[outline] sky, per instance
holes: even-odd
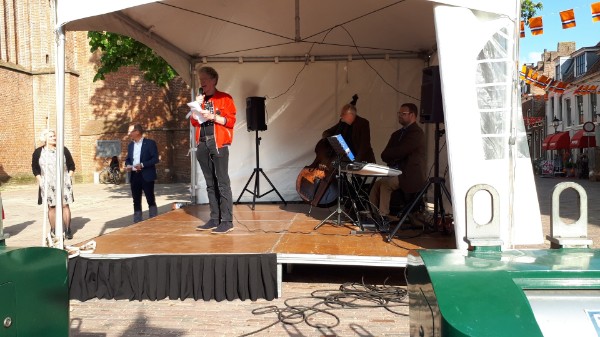
[[[600,22],[592,22],[591,17],[591,4],[600,1],[600,0],[534,0],[534,2],[542,2],[544,8],[540,11],[536,12],[536,16],[542,16],[544,33],[542,35],[532,36],[529,26],[525,26],[525,37],[520,39],[519,45],[520,59],[520,64],[527,63],[534,63],[539,61],[544,50],[555,51],[557,46],[558,42],[567,42],[572,41],[576,42],[576,49],[593,46],[600,42]],[[569,9],[574,9],[576,27],[568,29],[562,29],[559,12]]]

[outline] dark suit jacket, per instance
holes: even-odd
[[[375,163],[375,156],[370,141],[370,125],[368,120],[357,115],[356,118],[352,124],[351,144],[351,148],[355,156],[355,160],[371,163]],[[348,125],[341,121],[337,124],[323,132],[323,137],[327,137],[342,133],[342,129]]]
[[[415,122],[408,126],[393,133],[381,155],[382,160],[389,166],[400,169],[403,173],[399,176],[400,188],[406,193],[414,193],[418,192],[424,187],[426,180],[425,174],[426,168],[426,148],[425,135],[422,129]]]
[[[157,179],[157,174],[155,165],[159,163],[159,159],[157,146],[155,141],[150,139],[144,138],[143,139],[140,156],[140,161],[143,165],[142,174],[145,181],[153,181]],[[133,141],[128,144],[128,151],[127,156],[125,161],[125,165],[133,165],[134,142]]]

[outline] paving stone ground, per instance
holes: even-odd
[[[71,337],[181,336],[240,336],[257,331],[254,336],[409,336],[408,306],[401,306],[388,309],[380,307],[361,307],[350,309],[335,309],[309,317],[308,323],[286,324],[279,322],[275,308],[282,310],[288,305],[310,307],[322,301],[310,295],[316,292],[317,296],[327,292],[339,292],[340,285],[351,282],[382,286],[385,282],[390,287],[404,286],[404,268],[378,268],[298,265],[293,267],[291,273],[284,275],[283,297],[273,300],[208,302],[189,300],[136,301],[108,300],[70,301]],[[74,237],[68,244],[74,244],[130,225],[132,204],[128,185],[109,185],[75,184],[75,202],[72,206]],[[7,241],[8,246],[29,246],[40,245],[43,211],[37,204],[36,186],[31,185],[2,187],[2,198],[7,217],[4,231],[12,236]],[[594,248],[600,248],[600,183],[566,178],[536,178],[536,182],[545,235],[549,233],[552,188],[561,181],[575,181],[583,186],[588,195],[588,236],[594,240]],[[156,185],[157,203],[161,213],[170,210],[172,202],[187,201],[188,186],[184,184]],[[561,199],[561,216],[570,221],[578,216],[578,203],[576,195],[567,190]],[[532,248],[548,248],[550,243],[546,243]],[[266,313],[256,315],[253,310]]]

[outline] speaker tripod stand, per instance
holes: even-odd
[[[420,202],[423,196],[431,185],[434,185],[434,191],[433,202],[434,206],[433,221],[429,226],[433,226],[437,225],[439,220],[445,218],[446,214],[442,197],[442,191],[451,205],[451,197],[445,185],[445,179],[439,177],[439,140],[445,132],[445,130],[440,130],[439,123],[436,123],[435,140],[434,172],[434,177],[430,178],[426,184],[413,200],[411,204],[403,209],[401,218],[399,222],[393,230],[389,234],[386,240],[389,243],[414,209]]]
[[[259,148],[261,139],[258,135],[258,130],[255,130],[255,141],[256,169],[255,167],[252,174],[249,178],[238,198],[235,204],[239,203],[241,198],[246,191],[253,195],[252,205],[251,209],[254,210],[255,208],[256,199],[259,199],[268,194],[274,191],[279,197],[284,204],[287,205],[287,203],[264,172],[259,163]],[[260,173],[265,178],[270,185],[272,189],[262,194],[260,192]],[[254,176],[254,187],[253,192],[247,188],[252,180]]]

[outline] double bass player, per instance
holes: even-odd
[[[355,104],[358,97],[355,95],[352,102],[343,106],[340,112],[340,119],[338,123],[323,132],[322,137],[326,138],[337,134],[341,134],[355,156],[357,161],[371,163],[375,163],[375,158],[370,139],[370,125],[368,120],[362,117],[358,116]]]
[[[305,167],[298,176],[296,184],[297,191],[302,199],[313,206],[328,207],[338,198],[337,189],[333,184],[335,172],[332,162],[335,157],[335,152],[326,138],[334,135],[341,134],[355,156],[357,161],[373,163],[376,161],[370,140],[370,126],[368,120],[357,115],[356,103],[359,96],[354,95],[351,103],[344,105],[340,111],[340,118],[339,122],[323,132],[322,137],[317,144],[315,148],[316,158],[313,163]]]

